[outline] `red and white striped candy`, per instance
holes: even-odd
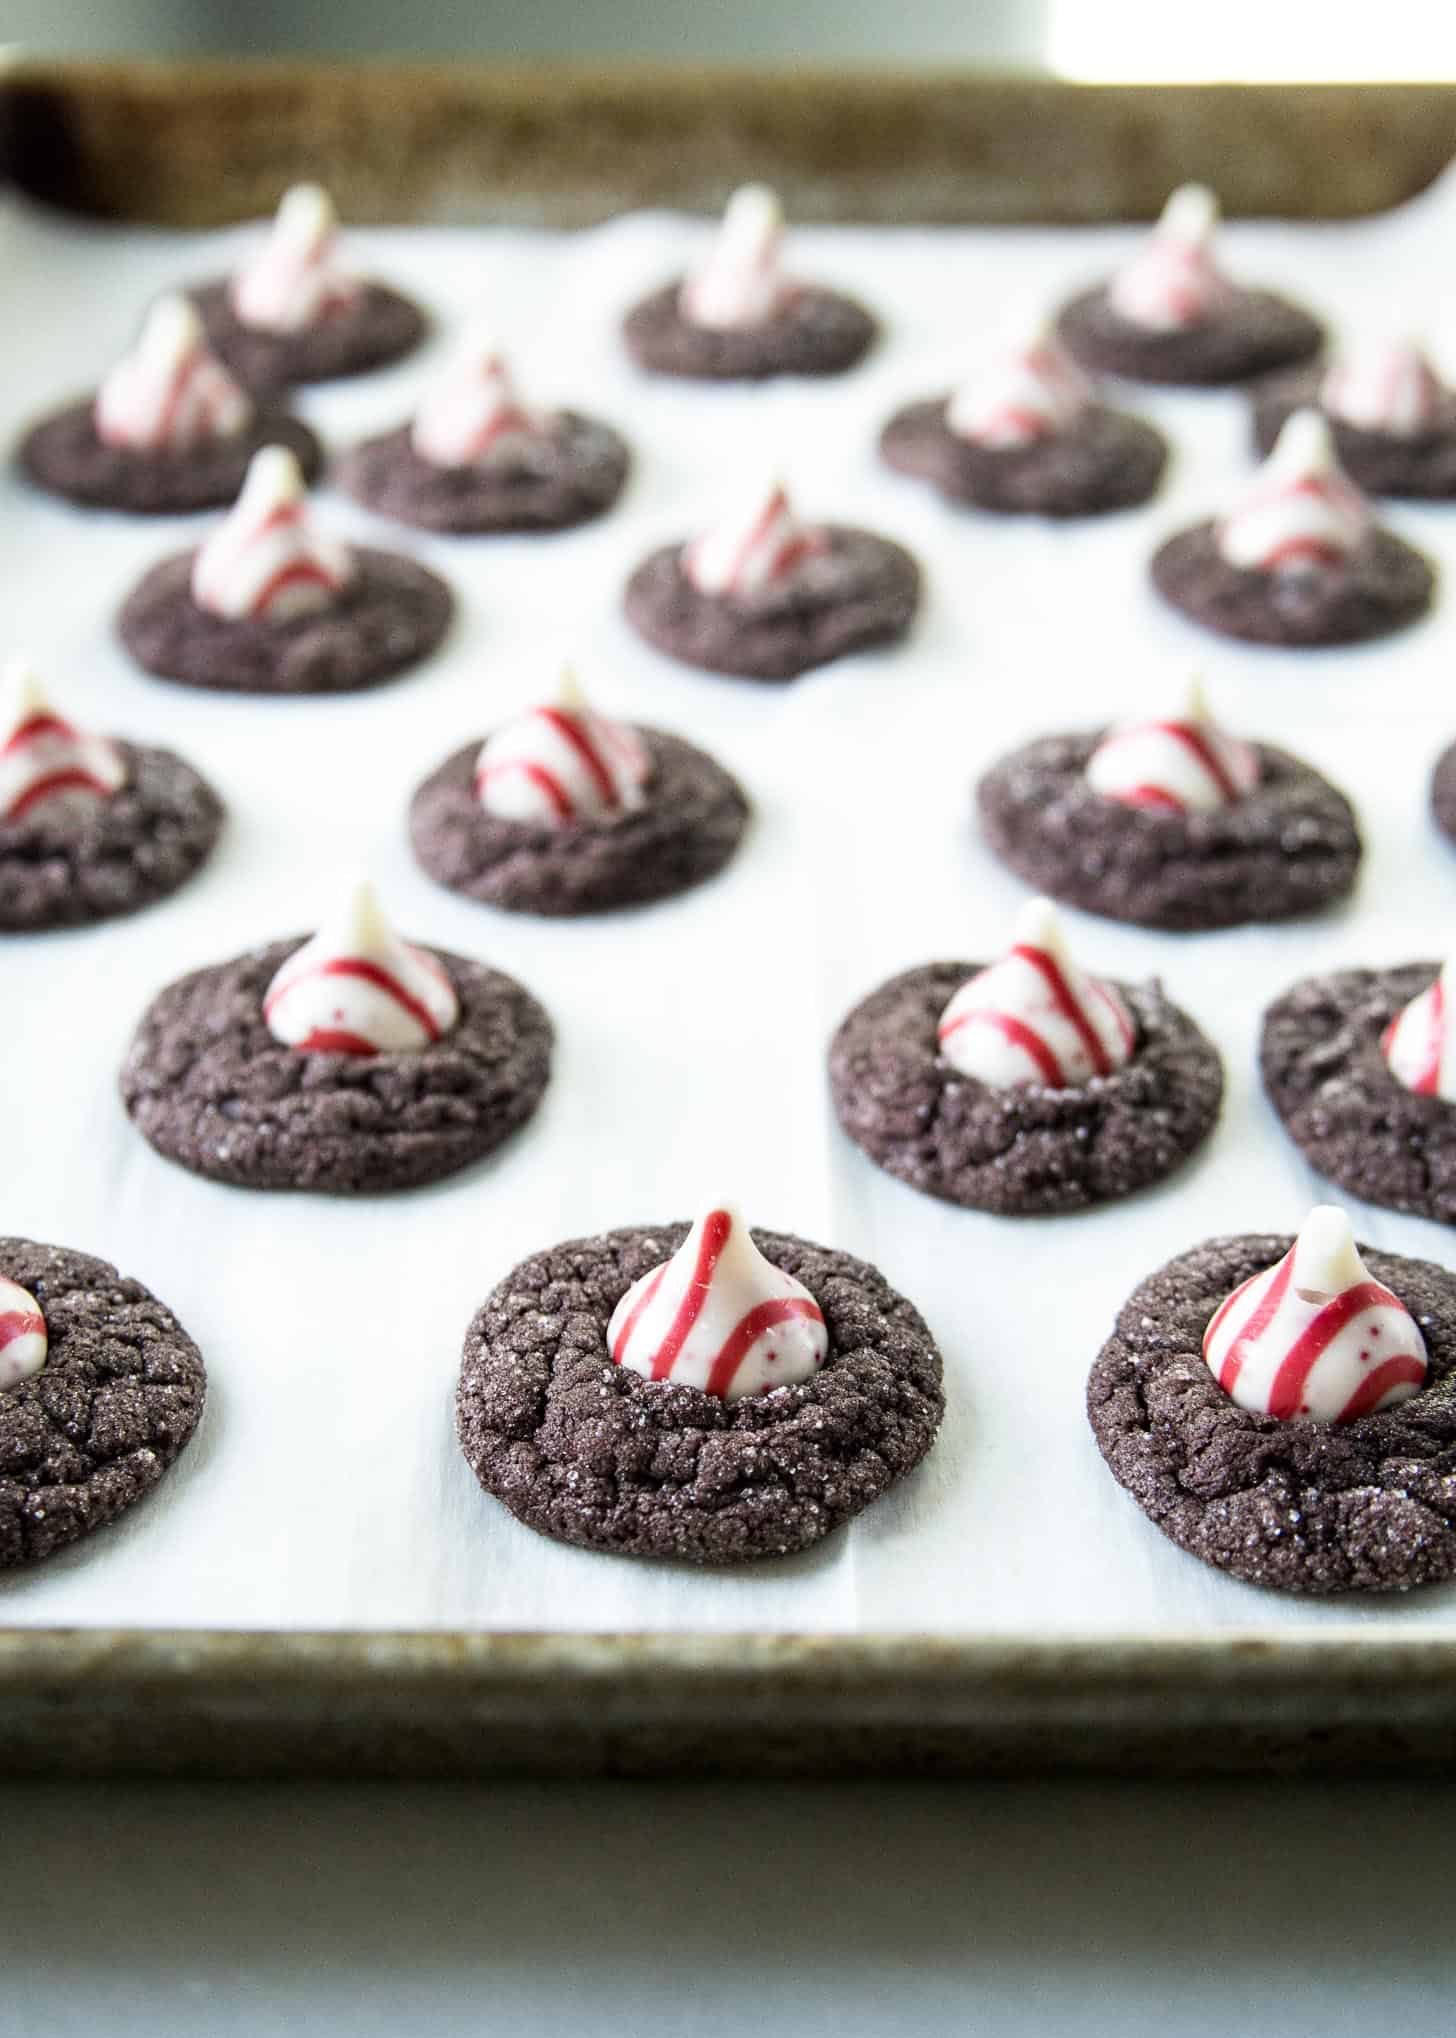
[[[1439,422],[1446,400],[1442,385],[1421,349],[1411,341],[1368,339],[1345,348],[1330,365],[1319,387],[1319,401],[1326,412],[1359,429],[1405,437],[1417,436]]]
[[[187,298],[174,294],[159,298],[147,314],[135,346],[106,376],[95,399],[94,420],[98,437],[108,445],[150,451],[181,450],[240,432],[254,415],[251,399],[207,346],[201,322]]]
[[[784,224],[782,210],[776,195],[763,185],[746,185],[733,193],[706,262],[683,283],[678,299],[683,316],[696,325],[719,329],[748,328],[768,322],[794,288],[782,275],[780,264]]]
[[[265,992],[263,1011],[268,1029],[276,1039],[303,1052],[326,1052],[357,1056],[420,1050],[448,1033],[459,1019],[459,1003],[448,976],[433,956],[402,941],[383,916],[370,886],[359,886],[342,915],[292,954],[277,972]]]
[[[1371,529],[1372,519],[1365,498],[1338,463],[1327,422],[1319,412],[1306,408],[1291,414],[1246,496],[1226,514],[1217,527],[1217,546],[1230,564],[1248,570],[1281,573],[1340,563],[1359,547]]]
[[[309,526],[305,483],[294,454],[282,446],[269,446],[254,454],[234,508],[196,552],[190,589],[197,605],[219,616],[283,621],[332,606],[351,575],[352,563],[346,546],[319,537]]]
[[[787,578],[811,560],[823,556],[829,548],[825,534],[796,520],[783,485],[771,484],[755,491],[735,512],[685,546],[681,560],[688,579],[703,593],[716,596],[751,595]]]
[[[22,820],[47,801],[66,794],[108,799],[126,782],[127,772],[121,750],[107,738],[82,731],[55,714],[36,675],[24,661],[11,661],[0,680],[0,820],[11,822]]]
[[[264,330],[296,333],[356,299],[360,285],[337,260],[337,217],[329,194],[316,184],[293,186],[281,201],[265,242],[232,279],[232,306],[242,324]]]
[[[0,1393],[11,1389],[40,1371],[47,1362],[48,1338],[45,1321],[35,1297],[16,1283],[0,1275]]]
[[[1424,1385],[1428,1367],[1426,1344],[1413,1317],[1393,1293],[1372,1279],[1362,1262],[1345,1213],[1333,1205],[1313,1209],[1289,1252],[1273,1267],[1237,1287],[1211,1318],[1203,1339],[1203,1357],[1226,1394],[1243,1409],[1287,1421],[1305,1418],[1327,1423],[1345,1423],[1407,1399]]]
[[[1083,972],[1071,961],[1054,907],[1046,898],[1029,902],[1018,920],[1014,944],[1006,955],[965,983],[944,1009],[937,1028],[942,1057],[956,1071],[999,1089],[1029,1085],[1056,1089],[1076,1087],[1124,1066],[1132,1057],[1137,1043],[1133,1019],[1118,991]]]
[[[1186,329],[1216,316],[1232,300],[1233,288],[1216,266],[1212,249],[1219,218],[1218,201],[1212,192],[1199,185],[1185,185],[1170,195],[1157,226],[1128,263],[1111,278],[1106,293],[1113,308],[1126,320],[1150,330],[1169,331]]]
[[[1394,1078],[1411,1092],[1456,1102],[1456,1053],[1453,1049],[1453,1023],[1456,1019],[1456,965],[1447,962],[1433,983],[1402,1009],[1386,1029],[1381,1042],[1385,1060]]]
[[[439,379],[425,392],[411,426],[411,442],[416,453],[431,464],[443,467],[464,467],[484,459],[502,439],[539,430],[540,421],[521,404],[506,361],[487,340],[479,340],[467,346]]]
[[[1174,814],[1217,811],[1246,797],[1258,783],[1260,770],[1257,752],[1249,745],[1225,734],[1210,718],[1201,687],[1194,681],[1181,717],[1132,721],[1110,732],[1090,755],[1085,777],[1098,794],[1123,804]]]
[[[578,823],[600,823],[641,806],[651,769],[650,755],[634,728],[591,711],[568,672],[557,704],[537,707],[498,729],[483,745],[477,763],[475,785],[479,802],[491,815],[556,828]]]
[[[992,360],[954,392],[947,406],[946,421],[956,435],[992,448],[1011,448],[1060,433],[1074,424],[1091,400],[1091,384],[1056,341],[1043,335]]]
[[[677,1252],[630,1287],[608,1322],[607,1341],[612,1360],[651,1381],[673,1381],[728,1400],[759,1395],[810,1379],[824,1363],[829,1340],[821,1309],[805,1286],[767,1260],[759,1251],[737,1213],[720,1206],[699,1219]]]

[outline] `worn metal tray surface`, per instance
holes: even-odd
[[[1142,562],[1161,533],[1211,506],[1248,471],[1238,399],[1146,398],[1179,447],[1168,490],[1147,510],[1072,533],[955,517],[875,469],[874,428],[896,402],[947,381],[994,310],[1019,316],[1105,266],[1126,238],[1077,228],[806,228],[800,258],[885,311],[886,340],[856,377],[818,389],[659,390],[628,371],[615,335],[621,307],[701,244],[702,224],[656,212],[575,234],[431,226],[358,232],[359,255],[428,299],[444,329],[486,299],[532,393],[598,408],[632,437],[639,469],[621,510],[597,529],[548,543],[416,545],[456,583],[463,621],[443,656],[417,678],[358,701],[272,704],[195,697],[136,676],[109,638],[114,604],[143,565],[196,532],[77,517],[0,480],[8,617],[80,718],[181,748],[217,778],[233,819],[212,871],[166,909],[90,935],[4,944],[3,1102],[11,1135],[1,1225],[103,1252],[157,1287],[203,1343],[215,1388],[203,1434],[152,1503],[39,1572],[0,1579],[0,1768],[233,1772],[922,1768],[1446,1761],[1456,1737],[1456,1594],[1370,1606],[1287,1604],[1242,1589],[1174,1553],[1111,1485],[1084,1429],[1080,1382],[1122,1294],[1144,1270],[1209,1231],[1293,1224],[1316,1191],[1256,1094],[1251,1055],[1261,1003],[1307,968],[1443,948],[1453,869],[1422,817],[1425,771],[1451,730],[1446,612],[1394,647],[1301,662],[1204,645],[1144,591]],[[11,206],[0,217],[11,311],[0,430],[95,378],[155,289],[230,261],[241,243],[177,230],[252,210],[300,171],[323,169],[357,216],[578,221],[647,199],[713,200],[736,175],[767,170],[818,218],[976,220],[1143,212],[1185,170],[1217,176],[1245,211],[1357,213],[1418,189],[1450,147],[1448,93],[1091,93],[1030,81],[87,70],[19,66],[0,95],[12,164],[29,193],[111,218],[105,227]],[[1160,1193],[1077,1222],[1009,1226],[926,1203],[874,1172],[833,1133],[822,1085],[822,1044],[844,1006],[893,969],[933,955],[992,953],[1022,893],[971,838],[967,790],[981,765],[1022,736],[1144,705],[1198,661],[1230,723],[1306,752],[1358,795],[1371,849],[1357,904],[1315,925],[1186,943],[1075,921],[1078,948],[1109,974],[1162,974],[1218,1041],[1230,1070],[1225,1123],[1200,1162]],[[480,1497],[452,1446],[449,1390],[469,1308],[526,1251],[551,1238],[676,1214],[728,1186],[754,1216],[865,1252],[922,1305],[946,1352],[951,1414],[929,1466],[852,1530],[804,1559],[733,1576],[609,1562],[541,1543]],[[149,1154],[115,1104],[112,1075],[137,1009],[165,977],[307,922],[361,866],[414,936],[489,957],[531,982],[557,1018],[562,1051],[546,1111],[495,1165],[421,1196],[351,1205],[254,1198],[197,1183]],[[504,921],[434,891],[408,862],[400,816],[410,786],[436,756],[542,692],[569,641],[605,706],[689,733],[740,772],[758,809],[742,858],[717,886],[660,911],[593,927]],[[625,570],[775,460],[810,507],[894,531],[923,558],[931,596],[913,643],[773,695],[674,671],[634,642],[615,614]],[[1353,323],[1373,300],[1434,316],[1456,203],[1444,187],[1393,217],[1339,226],[1233,228],[1230,254]],[[303,402],[334,448],[406,411],[431,358]],[[1382,1246],[1450,1257],[1439,1229],[1362,1210],[1359,1229]],[[1438,560],[1451,551],[1445,512],[1392,514]],[[387,536],[329,491],[319,511],[354,536]]]

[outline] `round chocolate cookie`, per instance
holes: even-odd
[[[327,609],[284,620],[220,617],[196,604],[190,587],[195,552],[170,556],[148,572],[126,600],[117,623],[121,640],[141,666],[158,676],[201,688],[263,694],[337,693],[371,687],[419,663],[441,643],[453,618],[454,598],[442,579],[412,559],[373,548],[353,547],[353,572],[337,600]]]
[[[1189,1158],[1214,1127],[1221,1105],[1224,1078],[1218,1053],[1192,1020],[1168,1000],[1158,984],[1118,985],[1138,1028],[1133,1060],[1111,1074],[1065,1090],[1030,1085],[999,1089],[956,1071],[940,1057],[936,1024],[953,994],[985,965],[944,961],[906,971],[870,994],[841,1023],[830,1046],[829,1069],[833,1104],[844,1132],[887,1172],[927,1195],[1001,1215],[1055,1214],[1115,1200],[1163,1179]]]
[[[144,1015],[120,1072],[121,1099],[140,1131],[162,1155],[214,1180],[251,1188],[375,1194],[408,1188],[454,1174],[492,1151],[535,1112],[548,1078],[553,1034],[546,1012],[522,986],[504,974],[450,953],[435,952],[460,1001],[459,1021],[446,1035],[418,1051],[385,1051],[371,1056],[300,1051],[275,1039],[263,1020],[263,997],[277,969],[304,941],[299,935],[181,978],[160,992]]]
[[[1210,519],[1164,541],[1151,562],[1152,581],[1167,601],[1204,627],[1233,638],[1295,649],[1357,643],[1391,634],[1417,621],[1430,608],[1435,584],[1434,570],[1422,554],[1388,531],[1375,529],[1351,556],[1334,566],[1311,565],[1306,571],[1266,572],[1238,567],[1226,560],[1216,540],[1216,524]]]
[[[429,323],[419,307],[400,293],[379,283],[365,282],[351,301],[330,310],[323,317],[293,333],[244,325],[233,308],[230,281],[221,279],[192,288],[188,293],[202,320],[210,346],[243,384],[259,392],[361,374],[389,364],[410,353],[424,338]]]
[[[1341,1424],[1280,1419],[1241,1408],[1224,1392],[1202,1355],[1203,1336],[1217,1308],[1234,1288],[1276,1263],[1294,1242],[1287,1236],[1245,1235],[1210,1240],[1173,1260],[1134,1290],[1090,1373],[1086,1405],[1096,1441],[1113,1475],[1171,1541],[1190,1554],[1251,1584],[1302,1593],[1401,1591],[1445,1579],[1456,1569],[1456,1278],[1437,1265],[1359,1247],[1372,1276],[1390,1289],[1416,1318],[1426,1343],[1430,1369],[1426,1388],[1394,1407]]]
[[[295,455],[307,482],[316,479],[322,467],[322,452],[316,436],[306,424],[277,407],[261,407],[242,430],[180,450],[147,450],[106,444],[95,430],[93,398],[84,399],[40,421],[22,437],[17,458],[30,479],[45,489],[81,506],[144,514],[183,513],[230,505],[236,498],[253,455],[267,445],[283,445]]]
[[[1082,365],[1093,371],[1156,384],[1214,386],[1242,382],[1307,359],[1319,351],[1325,337],[1319,323],[1300,307],[1269,291],[1239,290],[1224,313],[1183,329],[1161,330],[1140,325],[1122,316],[1113,306],[1103,285],[1072,298],[1058,316],[1056,329],[1065,347]]]
[[[1441,752],[1433,771],[1430,789],[1430,804],[1433,817],[1440,829],[1452,842],[1456,842],[1456,741]]]
[[[827,376],[855,367],[869,349],[879,331],[874,317],[856,300],[824,288],[796,285],[773,317],[753,326],[722,328],[699,325],[683,316],[680,304],[681,278],[654,292],[627,315],[623,329],[627,348],[639,366],[658,375],[717,380],[760,380],[780,375]]]
[[[739,784],[707,754],[677,737],[651,729],[638,730],[653,763],[644,805],[605,822],[576,821],[554,828],[494,816],[481,805],[474,788],[479,742],[458,750],[417,789],[410,807],[410,835],[418,862],[439,882],[484,904],[546,915],[575,915],[644,904],[682,892],[716,874],[735,852],[748,818],[749,804]]]
[[[1369,1202],[1456,1226],[1456,1105],[1408,1090],[1390,1071],[1380,1050],[1383,1033],[1402,1008],[1430,986],[1440,971],[1433,961],[1382,969],[1352,969],[1301,980],[1268,1007],[1261,1030],[1260,1065],[1265,1088],[1286,1129],[1310,1165],[1334,1183]]]
[[[205,1400],[206,1374],[198,1349],[169,1311],[137,1281],[124,1278],[107,1262],[83,1253],[9,1237],[0,1238],[0,1273],[33,1294],[45,1319],[49,1347],[43,1369],[0,1394],[0,1571],[40,1560],[112,1520],[157,1485],[196,1431]]]
[[[1142,504],[1155,493],[1167,461],[1167,443],[1149,423],[1100,405],[1088,405],[1072,426],[1016,446],[985,446],[950,429],[946,397],[912,403],[894,414],[880,435],[880,451],[888,466],[928,483],[950,500],[997,512],[1065,518],[1099,514]]]
[[[483,1487],[529,1527],[562,1541],[612,1553],[720,1564],[785,1555],[814,1543],[854,1517],[921,1461],[934,1439],[943,1411],[941,1357],[919,1313],[864,1261],[780,1233],[754,1231],[753,1240],[767,1258],[803,1283],[821,1307],[830,1339],[823,1368],[806,1382],[731,1401],[685,1384],[649,1381],[610,1360],[606,1332],[614,1308],[630,1285],[682,1245],[688,1225],[624,1228],[538,1253],[517,1266],[480,1308],[467,1331],[457,1399],[457,1429],[463,1452]]]
[[[1262,456],[1270,452],[1284,424],[1297,409],[1319,408],[1329,424],[1340,466],[1366,493],[1379,496],[1436,499],[1456,498],[1456,392],[1446,390],[1440,418],[1432,427],[1411,435],[1363,428],[1323,408],[1319,401],[1325,370],[1318,366],[1267,379],[1251,390],[1254,444]]]
[[[224,817],[223,804],[207,782],[171,750],[118,743],[127,773],[125,783],[109,798],[63,794],[44,801],[16,819],[0,819],[0,931],[17,932],[80,926],[138,910],[172,894],[203,865],[216,843]]]
[[[785,681],[842,656],[900,639],[910,629],[920,598],[920,569],[910,553],[889,539],[847,525],[820,526],[829,543],[828,551],[781,582],[749,595],[708,595],[698,590],[683,568],[681,544],[655,550],[633,573],[624,593],[626,617],[647,641],[678,660],[707,670],[765,681]]]
[[[1346,896],[1354,887],[1363,848],[1349,801],[1313,769],[1279,748],[1255,744],[1260,782],[1247,796],[1210,812],[1178,812],[1126,804],[1097,793],[1086,777],[1087,764],[1108,730],[1050,735],[1027,744],[992,766],[977,787],[977,804],[984,835],[999,858],[1037,890],[1099,915],[1168,931],[1199,931],[1309,915]]]
[[[627,444],[610,426],[573,411],[555,412],[542,430],[511,434],[477,463],[444,467],[421,457],[414,449],[408,424],[365,442],[345,458],[338,475],[342,486],[370,509],[413,525],[458,534],[549,532],[568,528],[600,516],[618,499],[631,464]]]

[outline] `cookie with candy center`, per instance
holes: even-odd
[[[993,965],[941,961],[906,971],[875,990],[849,1013],[834,1035],[829,1054],[830,1091],[841,1127],[881,1168],[925,1194],[1002,1215],[1054,1214],[1113,1200],[1166,1178],[1196,1151],[1217,1121],[1224,1083],[1219,1055],[1190,1017],[1169,1001],[1157,983],[1138,986],[1093,978],[1074,963],[1049,902],[1038,899],[1024,910],[1009,952]]]
[[[1438,375],[1424,351],[1412,340],[1390,340],[1372,336],[1358,339],[1326,362],[1262,380],[1251,391],[1254,442],[1259,453],[1268,455],[1291,414],[1305,408],[1317,408],[1328,422],[1340,465],[1370,495],[1444,500],[1456,496],[1456,393]]]
[[[749,1232],[731,1207],[714,1206],[693,1225],[626,1228],[538,1252],[513,1270],[476,1313],[466,1336],[455,1410],[460,1447],[481,1485],[528,1527],[558,1540],[609,1553],[727,1564],[783,1555],[808,1547],[853,1518],[917,1466],[934,1441],[943,1410],[941,1357],[921,1316],[874,1268],[844,1253],[777,1232]]]

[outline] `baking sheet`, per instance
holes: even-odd
[[[398,531],[322,490],[319,514],[345,532],[410,548],[451,578],[462,613],[446,651],[415,675],[361,698],[279,703],[204,697],[136,673],[111,640],[113,610],[139,571],[207,526],[78,515],[0,477],[1,648],[27,647],[79,720],[177,748],[212,775],[232,814],[214,865],[168,905],[99,931],[0,941],[0,1097],[6,1132],[0,1227],[100,1253],[157,1289],[202,1345],[213,1385],[202,1433],[155,1496],[113,1528],[32,1573],[0,1578],[0,1624],[863,1631],[1045,1636],[1446,1631],[1456,1626],[1456,1588],[1373,1605],[1289,1603],[1225,1580],[1167,1545],[1105,1473],[1081,1410],[1086,1367],[1132,1283],[1210,1231],[1292,1227],[1321,1190],[1277,1129],[1252,1069],[1260,1007],[1297,974],[1447,949],[1456,863],[1424,812],[1428,765],[1456,726],[1452,592],[1425,625],[1390,646],[1303,657],[1222,645],[1158,607],[1143,565],[1161,535],[1220,503],[1247,471],[1244,404],[1234,395],[1136,395],[1178,448],[1165,492],[1145,510],[1070,529],[960,515],[876,466],[874,433],[895,404],[950,382],[987,338],[1099,273],[1132,242],[1127,230],[802,230],[795,266],[862,294],[886,314],[887,338],[860,373],[823,384],[713,390],[648,382],[623,359],[619,312],[702,243],[704,224],[653,214],[570,237],[498,229],[357,232],[355,254],[453,318],[487,308],[532,400],[577,402],[619,423],[639,456],[624,505],[595,528],[546,540],[435,540]],[[1025,892],[973,838],[968,789],[987,761],[1031,733],[1105,719],[1164,699],[1200,668],[1228,725],[1299,749],[1357,797],[1369,842],[1355,904],[1316,923],[1179,940],[1068,915],[1083,963],[1116,976],[1160,973],[1224,1051],[1229,1093],[1217,1137],[1176,1180],[1123,1206],[1070,1219],[1009,1223],[936,1205],[881,1175],[836,1132],[822,1075],[825,1041],[847,1005],[892,971],[937,955],[994,955]],[[539,1244],[631,1221],[674,1219],[727,1194],[758,1221],[866,1254],[920,1305],[944,1349],[950,1407],[926,1468],[846,1531],[802,1557],[729,1574],[614,1561],[544,1542],[480,1494],[453,1444],[452,1394],[462,1329],[486,1290]],[[161,1161],[128,1126],[113,1082],[132,1024],[153,991],[179,972],[311,924],[364,872],[409,936],[483,957],[521,976],[558,1024],[557,1070],[539,1118],[490,1164],[424,1192],[358,1202],[263,1196],[204,1183]],[[740,857],[713,886],[647,912],[573,925],[496,915],[434,888],[411,863],[402,822],[410,789],[441,754],[548,691],[567,652],[604,708],[683,731],[741,774],[757,813]],[[622,579],[648,547],[693,528],[756,473],[782,471],[807,511],[884,528],[924,561],[929,598],[912,642],[774,691],[691,673],[642,647],[617,614]],[[77,226],[9,205],[0,216],[8,308],[0,421],[7,438],[38,409],[94,382],[156,289],[226,267],[242,240]],[[1287,285],[1341,324],[1376,315],[1442,336],[1443,272],[1456,206],[1450,179],[1396,217],[1347,226],[1230,226],[1229,264]],[[387,373],[299,399],[334,448],[401,417],[444,347]],[[1374,1245],[1455,1261],[1442,1228],[1359,1207],[1358,1231]],[[1396,507],[1387,520],[1444,562],[1456,512]]]

